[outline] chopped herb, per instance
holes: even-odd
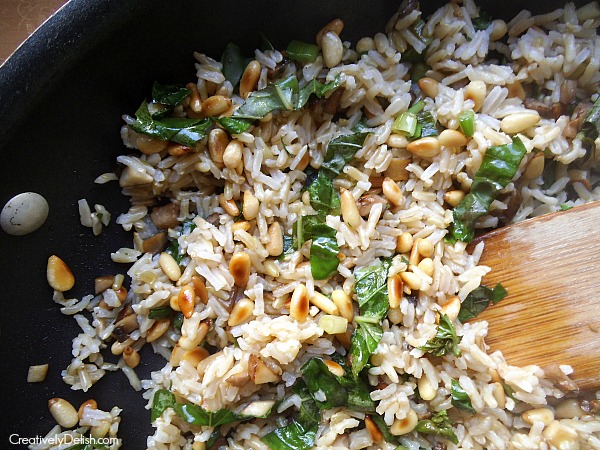
[[[464,390],[457,380],[452,379],[451,384],[451,395],[452,399],[451,401],[452,405],[458,408],[468,412],[474,415],[476,412],[472,405],[470,397],[468,395]]]
[[[377,348],[383,334],[382,327],[378,324],[371,324],[367,322],[360,322],[352,335],[351,341],[350,354],[353,375],[357,378],[360,373],[367,365],[372,354]]]
[[[309,428],[313,425],[318,425],[320,422],[320,410],[312,396],[311,393],[306,384],[301,378],[292,386],[292,392],[300,397],[301,403],[299,414],[298,421],[304,428]]]
[[[361,132],[348,135],[341,135],[329,142],[324,160],[320,170],[326,172],[327,176],[333,179],[341,174],[343,169],[354,156],[357,151],[361,149],[368,134],[367,132]]]
[[[493,19],[491,15],[485,11],[481,10],[479,12],[479,17],[471,19],[474,28],[478,31],[482,31],[487,29],[491,24]]]
[[[221,117],[217,118],[213,117],[212,120],[220,125],[231,134],[239,134],[244,132],[248,130],[252,125],[254,121],[251,119],[241,119],[230,117]]]
[[[507,292],[499,282],[493,289],[491,289],[485,286],[480,286],[470,292],[462,304],[458,317],[458,318],[462,323],[472,318],[475,318],[491,304],[496,304],[507,296]]]
[[[249,420],[258,417],[265,418],[270,414],[271,410],[270,410],[264,415],[259,416],[238,414],[226,408],[221,409],[215,412],[209,411],[198,405],[192,404],[182,404],[176,402],[173,407],[178,416],[187,422],[193,425],[216,427],[235,422]]]
[[[453,212],[454,220],[452,227],[453,238],[465,242],[469,242],[473,239],[476,220],[488,213],[491,204],[498,194],[513,178],[520,163],[526,152],[525,146],[518,137],[513,137],[512,143],[504,145],[489,147],[486,152],[481,165],[475,176],[470,191],[456,207]]]
[[[595,148],[595,142],[598,138],[600,134],[600,96],[588,112],[581,126],[581,130],[578,132],[577,136],[587,148]]]
[[[475,124],[475,115],[472,109],[467,111],[460,112],[459,119],[459,123],[464,135],[468,138],[473,136],[474,132]]]
[[[420,132],[418,136],[415,135],[415,137],[425,137],[438,136],[438,131],[435,120],[432,115],[430,111],[423,110],[417,114],[417,121],[420,128]]]
[[[272,450],[308,450],[312,448],[316,437],[317,425],[315,425],[310,428],[306,429],[296,421],[294,421],[283,427],[277,429],[260,438]]]
[[[440,317],[436,336],[419,349],[436,356],[442,356],[451,353],[457,357],[461,356],[461,352],[457,345],[461,342],[461,337],[457,336],[456,331],[448,316],[441,314]]]
[[[339,248],[336,237],[336,230],[326,225],[322,225],[317,228],[313,228],[314,233],[321,231],[318,237],[312,239],[310,250],[310,256],[311,272],[314,279],[319,280],[325,280],[332,276],[337,272],[337,268],[339,264]]]
[[[322,169],[318,174],[316,179],[313,181],[308,189],[310,197],[310,203],[320,217],[323,223],[325,219],[325,216],[329,214],[336,215],[340,215],[340,200],[338,192],[334,189],[332,178],[327,176],[325,172]]]
[[[512,387],[506,383],[503,383],[503,389],[506,395],[507,396],[513,400],[515,401],[519,401],[514,397],[514,391]]]
[[[149,311],[148,318],[153,319],[161,319],[168,318],[172,315],[173,311],[169,306],[162,306],[164,307],[160,307],[154,308]]]
[[[392,132],[397,133],[403,133],[409,136],[414,136],[417,126],[417,118],[416,114],[406,111],[399,116],[395,119],[392,125]]]
[[[163,117],[172,112],[175,107],[191,94],[191,90],[177,85],[164,85],[154,82],[152,89],[153,104],[163,106],[159,110],[153,113],[152,117],[156,119]]]
[[[414,34],[416,38],[420,41],[427,47],[433,40],[431,36],[427,36],[424,34],[425,22],[421,19],[419,19],[411,25],[408,30]],[[406,62],[415,63],[419,63],[424,61],[425,55],[425,50],[419,53],[412,47],[402,54],[402,61]]]
[[[432,419],[423,420],[419,421],[415,429],[418,433],[435,435],[449,440],[455,444],[458,444],[458,440],[452,428],[452,422],[448,419],[446,409],[433,415]]]
[[[372,414],[371,418],[376,425],[379,430],[382,434],[385,441],[395,445],[399,445],[397,437],[391,434],[389,427],[381,416],[377,414]]]
[[[291,40],[286,49],[289,58],[293,60],[297,61],[303,64],[315,62],[319,52],[319,48],[315,45],[295,40]]]
[[[569,205],[568,205],[564,203],[560,204],[560,207],[562,211],[566,211],[574,207]]]
[[[295,108],[298,109],[302,108],[308,101],[310,95],[315,94],[318,98],[322,98],[328,93],[336,89],[339,85],[339,75],[334,80],[327,83],[321,83],[315,79],[313,79],[307,83],[304,87],[300,89],[298,93],[297,102]]]
[[[414,64],[414,65],[411,72],[411,81],[416,84],[420,79],[426,77],[426,75],[427,71],[431,69],[428,65],[422,62],[418,62]]]
[[[221,62],[223,66],[222,72],[225,77],[231,84],[234,88],[238,84],[241,78],[247,64],[241,53],[239,46],[232,42],[229,42],[226,46],[221,57]]]
[[[161,389],[156,391],[153,398],[151,414],[151,421],[153,422],[159,417],[160,417],[165,410],[170,407],[174,407],[176,402],[175,395],[170,391],[166,389]]]

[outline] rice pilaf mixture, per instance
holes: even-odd
[[[551,13],[535,16],[524,10],[508,23],[490,18],[470,0],[448,3],[426,19],[416,1],[406,0],[382,32],[353,44],[341,41],[343,22],[334,19],[317,34],[316,45],[292,41],[285,51],[256,49],[250,63],[230,44],[220,61],[196,52],[197,79],[185,87],[154,84],[151,102],[144,101],[134,117],[125,116],[121,136],[132,154],[117,157],[123,169],[118,181],[133,204],[116,222],[134,233],[134,247],[112,253],[113,260],[129,264],[130,289],[125,291],[122,277],[102,277],[94,294],[77,301],[54,292],[65,313],[74,315],[84,331],[73,341],[73,360],[62,377],[74,389],[87,390],[109,370],[121,369],[149,402],[155,433],[147,439],[147,449],[363,449],[600,449],[600,398],[580,399],[567,367],[512,366],[485,345],[488,323],[476,320],[475,298],[493,304],[505,296],[502,286],[480,286],[489,268],[478,264],[484,243],[466,251],[476,229],[488,229],[600,199],[597,174],[600,76],[599,3],[576,8],[572,2]],[[142,382],[135,374],[139,349],[148,342],[168,363]],[[106,363],[100,352],[106,347],[123,356],[117,365]],[[92,312],[91,323],[81,312]]]

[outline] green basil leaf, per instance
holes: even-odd
[[[311,63],[315,61],[317,57],[319,52],[319,48],[315,45],[295,40],[291,40],[286,49],[289,58],[302,64]]]
[[[423,110],[417,114],[417,122],[421,127],[421,131],[419,135],[414,137],[425,137],[438,136],[438,131],[435,119],[433,117],[430,111]]]
[[[272,450],[308,450],[312,448],[316,437],[317,425],[315,425],[309,428],[305,428],[297,422],[293,421],[293,422],[283,427],[277,429],[260,438]]]
[[[173,326],[176,330],[181,331],[181,328],[183,324],[184,315],[180,312],[178,312],[174,315],[173,322]]]
[[[598,98],[587,114],[581,126],[581,129],[577,136],[584,144],[587,147],[595,148],[595,140],[600,136],[600,98]]]
[[[175,411],[182,419],[191,424],[201,426],[217,427],[222,425],[240,421],[243,421],[255,418],[255,416],[252,416],[237,414],[230,410],[225,408],[219,410],[215,412],[209,411],[198,405],[192,404],[185,404],[175,403],[173,407]]]
[[[347,405],[348,394],[338,381],[336,376],[332,374],[322,359],[317,357],[311,359],[301,367],[302,374],[302,378],[315,402],[319,409],[329,409],[335,407]],[[321,398],[320,393],[324,396],[325,400],[319,400],[315,397]]]
[[[357,327],[353,333],[351,340],[350,354],[352,369],[352,374],[357,379],[360,373],[368,363],[371,355],[377,348],[383,334],[382,327],[378,324],[365,323],[358,323]]]
[[[299,90],[297,103],[296,105],[296,109],[302,108],[307,102],[311,94],[315,94],[318,98],[322,98],[328,93],[336,89],[339,85],[339,76],[332,81],[328,83],[321,83],[315,79],[313,79],[309,82],[301,89]]]
[[[485,30],[489,27],[493,20],[492,16],[487,12],[480,9],[479,13],[479,17],[471,19],[473,26],[477,31],[481,31]]]
[[[233,114],[230,118],[239,119],[249,119],[256,120],[264,117],[271,112],[278,110],[284,110],[288,109],[290,99],[281,88],[274,84],[270,84],[265,88],[258,91],[254,91],[238,109]]]
[[[233,87],[237,86],[241,78],[246,66],[246,62],[243,56],[242,56],[240,48],[233,42],[229,42],[226,46],[221,57],[221,62],[223,66],[222,72],[226,79],[230,82]]]
[[[310,261],[312,277],[316,280],[324,280],[329,278],[337,272],[337,268],[339,264],[339,260],[338,255],[340,250],[335,237],[331,237],[319,236],[320,237],[313,238],[310,249]],[[325,225],[321,226],[333,231],[335,233],[334,229]]]
[[[154,308],[149,311],[148,318],[153,319],[162,319],[171,317],[173,310],[168,306],[162,306],[164,307],[160,307]]]
[[[170,85],[164,85],[154,82],[152,89],[152,95],[153,101],[170,107],[174,107],[178,105],[191,94],[191,90],[184,87],[168,84]]]
[[[333,179],[340,175],[344,167],[354,156],[357,151],[361,149],[368,134],[365,132],[346,135],[341,135],[331,141],[328,145],[324,161],[320,170],[325,171],[327,176]]]
[[[378,265],[368,266],[355,270],[355,291],[360,309],[361,316],[373,317],[381,320],[387,314],[389,307],[389,303],[387,285],[388,272],[391,265],[391,259],[387,258]]]
[[[340,215],[340,200],[338,192],[334,189],[332,179],[327,176],[323,171],[319,171],[317,177],[310,185],[308,189],[310,197],[310,203],[317,213],[320,216],[324,219],[326,215]]]
[[[209,438],[206,442],[206,449],[209,450],[213,447],[219,438],[220,437],[220,433],[218,428],[216,428],[211,434]]]
[[[456,331],[448,316],[441,314],[437,331],[436,336],[425,344],[424,346],[418,347],[422,350],[436,356],[442,356],[452,352],[457,357],[461,356],[461,352],[457,345],[461,342],[461,337],[457,336]]]
[[[392,435],[388,426],[384,420],[381,416],[377,414],[372,414],[371,418],[378,428],[382,434],[385,441],[395,445],[399,445],[399,442],[396,436]]]
[[[472,405],[470,397],[468,395],[461,386],[457,380],[452,379],[451,384],[451,395],[452,399],[451,401],[452,405],[458,408],[468,412],[474,415],[476,412]]]
[[[485,286],[480,286],[472,291],[471,291],[462,304],[458,317],[458,318],[462,323],[472,318],[475,318],[491,304],[495,304],[507,296],[507,292],[499,282],[493,289],[490,289]]]
[[[154,422],[167,408],[172,407],[176,404],[175,395],[167,389],[160,389],[155,392],[153,399],[151,414],[151,421]]]
[[[452,428],[452,422],[448,419],[446,409],[437,413],[430,419],[419,421],[415,429],[419,433],[438,436],[449,440],[455,444],[458,444],[458,440]]]
[[[489,147],[486,152],[481,165],[474,178],[470,191],[456,207],[453,212],[454,220],[452,227],[453,238],[465,242],[469,242],[473,239],[475,223],[478,219],[488,213],[491,204],[498,194],[513,178],[520,163],[526,152],[526,148],[518,137],[513,137],[513,143],[505,145]]]
[[[292,391],[301,398],[301,403],[298,420],[299,424],[305,428],[309,428],[314,425],[318,425],[320,422],[320,411],[307,386],[303,380],[299,379],[292,387]]]
[[[253,124],[253,120],[249,119],[239,119],[232,117],[221,117],[217,118],[213,117],[212,120],[220,125],[227,131],[231,134],[239,134],[244,132],[248,130]]]

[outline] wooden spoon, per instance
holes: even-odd
[[[600,202],[594,202],[562,212],[552,213],[493,231],[479,238],[486,243],[480,263],[493,268],[481,283],[491,287],[500,282],[509,293],[505,299],[481,313],[476,320],[486,320],[489,324],[489,334],[485,341],[494,350],[501,350],[509,364],[522,366],[534,364],[542,367],[554,364],[567,364],[573,367],[574,373],[571,377],[581,389],[600,389]]]

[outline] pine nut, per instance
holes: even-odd
[[[180,364],[182,358],[186,351],[182,349],[178,343],[173,347],[173,348],[172,352],[170,356],[169,363],[172,367],[178,367]]]
[[[234,223],[231,228],[231,229],[234,234],[236,230],[240,230],[247,231],[249,230],[251,226],[249,222],[247,221],[240,221]]]
[[[555,420],[550,423],[542,433],[542,436],[552,445],[557,449],[566,450],[579,450],[579,441],[577,432],[565,426],[558,421]]]
[[[489,367],[488,372],[492,381],[500,383],[502,382],[502,379],[495,368],[490,368]]]
[[[208,351],[203,347],[197,347],[193,349],[188,351],[187,351],[181,356],[180,361],[186,361],[192,365],[193,367],[197,367],[200,362],[208,357],[209,355]]]
[[[121,355],[126,347],[131,345],[135,342],[132,338],[127,338],[126,340],[122,342],[116,341],[111,345],[111,353],[116,356]]]
[[[181,144],[170,142],[167,146],[167,153],[172,156],[181,156],[185,154],[189,153],[194,150],[193,149],[192,147],[185,146]]]
[[[331,360],[323,360],[323,361],[329,370],[332,374],[339,377],[343,377],[345,374],[345,372],[342,366],[336,362]]]
[[[347,332],[348,321],[344,318],[336,315],[323,314],[319,319],[318,324],[324,331],[325,333],[333,335],[338,335]]]
[[[445,202],[449,204],[450,206],[455,207],[461,202],[465,195],[465,193],[461,190],[453,190],[445,192],[443,197]]]
[[[233,169],[240,165],[242,161],[243,149],[243,145],[241,141],[234,139],[226,146],[223,156],[223,161],[226,167]]]
[[[79,421],[78,413],[77,412],[71,403],[61,398],[51,398],[48,402],[49,411],[57,423],[64,428],[71,428],[76,426]]]
[[[40,382],[44,381],[47,375],[48,370],[49,366],[50,365],[46,364],[41,365],[35,365],[28,367],[27,382],[31,383]]]
[[[518,98],[522,100],[526,99],[526,94],[524,89],[520,81],[515,81],[515,82],[506,86],[508,90],[508,97],[511,98]]]
[[[486,96],[486,86],[484,82],[480,80],[474,80],[469,83],[466,87],[464,93],[464,98],[472,100],[474,104],[473,110],[477,113],[483,104],[484,100]]]
[[[248,282],[250,274],[251,268],[251,261],[250,257],[247,253],[241,252],[234,253],[229,263],[229,270],[234,279],[234,284],[242,288],[245,288]]]
[[[439,154],[440,150],[440,144],[438,140],[434,137],[426,137],[410,142],[406,147],[408,151],[419,157],[424,158],[431,158]]]
[[[434,99],[438,95],[439,91],[439,82],[432,78],[424,77],[418,80],[418,85],[421,91],[428,97]]]
[[[398,236],[397,240],[396,251],[399,253],[406,253],[410,252],[413,246],[414,240],[412,234],[408,232],[404,232]]]
[[[404,283],[408,287],[412,290],[420,290],[422,281],[420,276],[417,274],[410,272],[401,272],[401,276]]]
[[[206,286],[204,282],[201,278],[196,275],[192,275],[191,279],[194,289],[195,295],[200,298],[200,300],[203,304],[207,304],[208,300],[208,292]]]
[[[375,43],[373,39],[368,37],[364,37],[359,40],[356,45],[356,50],[359,54],[363,53],[367,53],[368,51],[373,50],[376,48]]]
[[[97,402],[93,399],[88,399],[81,404],[78,410],[78,419],[82,419],[85,408],[90,408],[94,410],[98,409],[97,408]]]
[[[431,277],[433,277],[434,271],[434,263],[432,259],[430,258],[423,258],[418,264],[418,268],[422,271],[427,275]]]
[[[461,306],[460,298],[457,296],[452,296],[442,307],[440,313],[448,317],[449,321],[454,321],[458,316]]]
[[[421,259],[421,256],[418,250],[418,245],[421,240],[422,242],[422,238],[418,238],[415,242],[411,250],[409,258],[409,265],[411,266],[417,266]]]
[[[502,409],[506,406],[506,395],[503,387],[501,383],[497,382],[494,382],[493,385],[492,395],[497,402],[498,403],[498,407]]]
[[[126,365],[131,368],[134,368],[138,366],[140,361],[140,356],[138,352],[133,347],[129,346],[128,346],[124,349],[123,354],[123,359]]]
[[[228,320],[228,325],[232,327],[240,324],[244,322],[253,315],[254,303],[251,299],[243,298],[238,301],[233,307]]]
[[[338,18],[336,18],[325,25],[317,34],[315,39],[316,43],[319,47],[322,46],[322,42],[324,35],[329,32],[333,32],[339,36],[343,32],[344,24],[342,20]]]
[[[263,263],[265,272],[265,274],[274,278],[275,278],[279,277],[280,273],[280,272],[279,268],[275,262],[276,261],[268,260]]]
[[[582,410],[578,399],[574,398],[568,398],[556,406],[555,411],[555,417],[558,419],[568,419],[585,416],[585,412]]]
[[[162,336],[168,329],[171,323],[170,319],[166,318],[164,319],[160,319],[155,322],[148,331],[146,338],[146,342],[152,342],[156,340]]]
[[[339,310],[337,306],[336,306],[334,302],[324,295],[318,292],[314,292],[313,296],[309,298],[310,303],[316,306],[321,310],[326,313],[332,315],[339,315]]]
[[[183,336],[180,338],[178,343],[181,349],[185,351],[190,351],[197,347],[206,337],[208,333],[209,329],[209,325],[205,322],[201,322],[199,326],[195,336],[191,337]]]
[[[206,444],[205,442],[195,441],[192,445],[192,450],[206,450]]]
[[[496,19],[498,20],[493,20],[491,24],[491,29],[489,26],[490,33],[489,37],[491,42],[501,39],[506,34],[507,30],[507,25],[505,21],[500,19]]]
[[[310,155],[308,151],[306,151],[300,161],[296,167],[296,170],[303,171],[305,170],[308,165],[310,161]]]
[[[169,253],[163,252],[159,258],[159,264],[161,268],[170,280],[175,282],[178,281],[181,276],[181,270],[178,264],[175,260]]]
[[[170,297],[169,304],[170,306],[174,311],[181,312],[181,310],[179,306],[178,297],[178,295],[174,295]]]
[[[202,116],[207,117],[217,116],[227,111],[231,107],[232,103],[231,99],[222,95],[215,95],[208,98],[203,102],[202,109]]]
[[[385,356],[381,353],[373,353],[372,355],[371,353],[370,361],[373,366],[377,366],[378,367],[382,365],[385,359]]]
[[[422,377],[417,380],[417,386],[419,395],[422,399],[426,401],[430,401],[434,399],[437,393],[427,378],[423,373]]]
[[[365,426],[372,440],[377,443],[381,442],[383,439],[383,435],[375,423],[369,416],[365,416]]]
[[[331,298],[333,302],[337,307],[339,311],[341,316],[345,318],[350,322],[354,319],[354,310],[351,298],[344,291],[340,289],[335,289],[331,294]]]
[[[414,410],[410,409],[407,414],[405,418],[400,420],[399,419],[395,419],[390,429],[391,434],[397,436],[406,434],[411,432],[416,426],[418,422],[418,416]]]
[[[541,176],[543,173],[545,163],[544,152],[539,152],[534,154],[534,156],[529,160],[527,164],[523,175],[527,179],[535,179]]]
[[[309,311],[309,302],[308,291],[305,285],[300,284],[296,286],[293,292],[290,304],[290,316],[299,322],[303,322],[307,319]]]
[[[403,314],[399,308],[391,308],[388,312],[388,319],[389,319],[391,323],[396,325],[402,322],[403,318]]]
[[[226,199],[223,193],[218,196],[219,203],[226,213],[233,217],[237,217],[240,213],[240,211],[236,203],[233,199]]]
[[[516,134],[525,130],[535,125],[540,121],[540,117],[538,113],[526,112],[519,113],[514,113],[507,116],[502,119],[500,124],[501,130],[508,134]]]
[[[100,424],[92,426],[90,429],[90,436],[95,439],[99,439],[103,438],[110,432],[110,428],[111,424],[108,420],[102,420],[101,419]]]
[[[259,210],[259,202],[257,198],[248,190],[244,192],[242,209],[245,220],[252,220],[256,218],[258,214]]]
[[[178,305],[185,318],[189,319],[192,315],[194,311],[195,303],[195,291],[192,285],[184,285],[180,290],[178,296]]]
[[[550,409],[546,408],[535,408],[537,409],[532,409],[525,412],[521,415],[522,419],[528,424],[532,425],[536,422],[540,422],[547,426],[551,424],[554,419],[554,414]]]
[[[54,290],[62,292],[68,291],[74,286],[75,280],[73,275],[70,269],[62,259],[55,255],[49,257],[47,265],[47,280],[49,284]]]
[[[210,131],[208,139],[208,146],[210,155],[212,160],[218,168],[223,168],[223,156],[226,148],[230,141],[228,134],[224,130],[219,128],[216,128]]]
[[[265,248],[271,256],[279,256],[283,251],[283,237],[282,233],[281,226],[278,222],[274,222],[269,226],[268,231],[269,241],[265,244]]]
[[[127,296],[127,291],[125,288],[121,287],[115,291],[115,293],[120,302],[123,303],[125,300]]]
[[[240,95],[245,100],[257,87],[258,82],[260,77],[261,69],[260,63],[255,60],[251,60],[248,64],[245,69],[241,78],[239,87]]]
[[[441,132],[438,138],[439,141],[442,146],[451,147],[461,147],[467,145],[467,139],[465,135],[460,132],[456,130],[450,129],[446,129]]]
[[[402,278],[400,274],[396,274],[388,278],[387,285],[389,301],[389,305],[391,309],[399,308],[403,293],[403,285]]]
[[[359,227],[362,222],[359,211],[354,198],[351,192],[346,189],[342,188],[340,191],[340,199],[342,216],[345,223],[350,227],[355,229]]]
[[[400,206],[404,202],[404,198],[402,193],[399,187],[393,179],[386,177],[382,183],[382,187],[384,196],[388,199],[391,204],[395,206]]]
[[[113,284],[115,280],[115,277],[111,275],[106,275],[108,276],[103,276],[97,277],[94,281],[94,291],[96,295],[97,295],[112,287]]]
[[[409,172],[406,168],[410,161],[409,159],[393,158],[384,173],[385,176],[390,178],[395,182],[408,180],[409,176]]]
[[[322,39],[322,47],[323,59],[325,64],[327,68],[332,68],[338,65],[342,60],[344,51],[344,47],[342,42],[338,35],[334,32],[330,31],[325,34]]]
[[[194,113],[199,114],[202,112],[202,103],[200,95],[196,83],[188,83],[185,87],[191,91],[189,98],[189,107]]]
[[[164,150],[165,150],[169,142],[167,141],[160,140],[147,135],[140,134],[136,137],[135,144],[136,146],[142,153],[147,155],[159,153]]]
[[[408,139],[404,135],[392,133],[388,138],[385,143],[390,147],[401,149],[403,149],[407,147],[408,143]]]
[[[432,256],[434,252],[434,247],[430,240],[424,239],[419,239],[417,242],[417,246],[419,254],[424,257],[430,257]]]

